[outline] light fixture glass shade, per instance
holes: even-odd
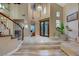
[[[28,28],[28,25],[25,25],[25,28]]]

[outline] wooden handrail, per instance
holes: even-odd
[[[7,18],[11,21],[16,24],[22,29],[21,25],[20,25],[14,21],[12,19],[1,12],[0,11],[0,15],[1,15]]]

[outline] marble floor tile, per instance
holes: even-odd
[[[20,49],[10,56],[66,56],[66,54],[62,51],[60,49],[60,43],[59,43],[55,41],[55,42],[46,37],[30,37],[32,38],[27,38],[29,39],[25,40]],[[50,43],[51,41],[51,45]],[[30,41],[31,41],[31,42],[30,43]],[[28,42],[28,43],[27,44],[27,42]]]

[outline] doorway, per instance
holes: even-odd
[[[35,23],[32,23],[31,26],[31,31],[32,35],[30,36],[35,36]]]
[[[50,37],[49,36],[49,20],[43,20],[45,21],[40,21],[40,36]]]

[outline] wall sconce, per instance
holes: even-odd
[[[28,28],[28,25],[25,25],[25,28]]]

